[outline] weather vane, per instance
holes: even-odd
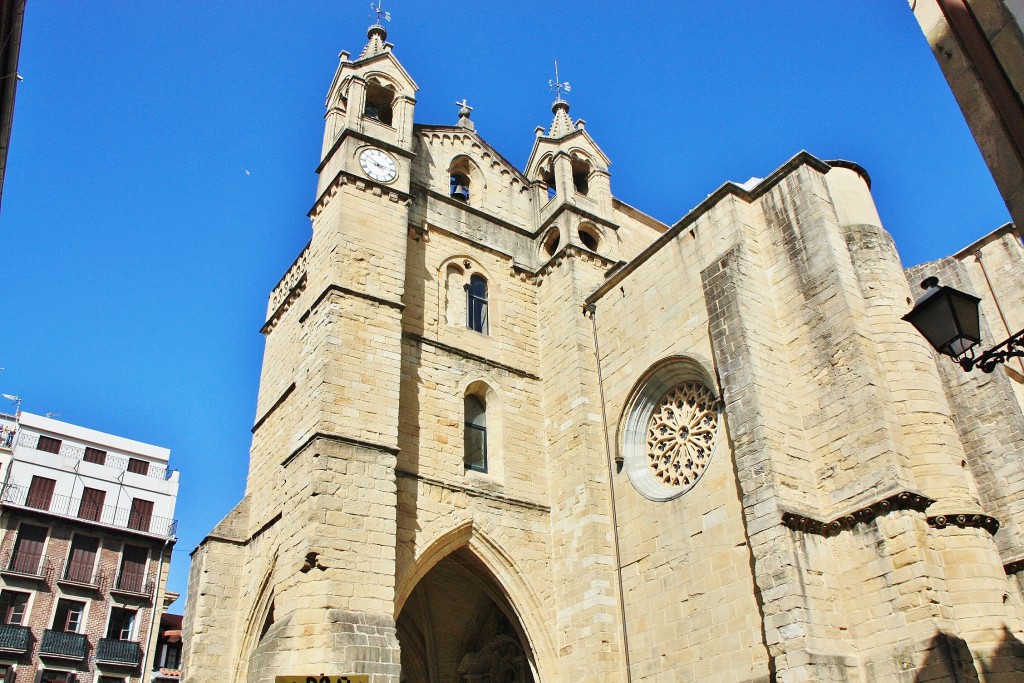
[[[382,10],[381,6],[382,0],[377,0],[376,6],[372,1],[370,5],[372,13],[369,18],[373,19],[376,15],[376,23],[381,26],[381,20],[387,21],[391,22],[391,16],[389,12]]]
[[[554,60],[555,74],[555,80],[549,80],[549,86],[551,91],[557,93],[557,100],[561,100],[563,99],[562,95],[563,91],[567,94],[571,89],[570,82],[561,82],[559,79],[558,66],[557,59]]]

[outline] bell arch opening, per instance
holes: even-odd
[[[401,648],[402,679],[406,683],[430,683],[434,681],[452,681],[456,683],[540,683],[534,657],[523,627],[502,588],[482,561],[466,547],[454,551],[436,564],[419,581],[402,607],[397,620],[397,633]]]

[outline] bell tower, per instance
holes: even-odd
[[[266,341],[245,498],[195,552],[192,582],[199,594],[225,596],[215,604],[197,600],[192,617],[196,631],[234,633],[239,645],[227,655],[195,650],[188,665],[197,678],[268,683],[283,675],[305,676],[371,674],[374,683],[398,683],[400,660],[394,620],[399,392],[401,378],[402,320],[416,85],[394,55],[379,10],[360,56],[352,61],[344,51],[327,97],[324,137],[315,202],[310,210],[313,237],[271,294],[264,332]]]

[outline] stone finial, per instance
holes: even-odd
[[[375,20],[375,23],[369,27],[367,35],[368,42],[360,55],[359,59],[363,59],[376,56],[382,54],[388,50],[387,37],[387,32],[382,21],[391,21],[391,14],[381,9],[381,0],[377,0],[376,6],[372,1],[370,5],[371,10],[370,19]]]
[[[454,104],[461,106],[458,113],[459,117],[458,126],[470,130],[475,130],[475,124],[470,119],[471,111],[474,109],[468,105],[466,99],[462,99]]]

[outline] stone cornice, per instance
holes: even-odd
[[[584,262],[592,262],[605,267],[610,268],[621,264],[624,262],[614,260],[601,255],[574,244],[570,243],[556,253],[553,257],[543,264],[532,274],[534,277],[541,278],[549,272],[554,267],[561,264],[567,256],[572,255],[579,256]]]
[[[406,307],[403,303],[386,299],[362,292],[338,285],[332,284],[325,288],[317,298],[303,314],[299,318],[300,323],[304,322],[323,301],[332,293],[336,293],[366,300],[401,311]]]
[[[423,191],[425,196],[435,201],[455,207],[466,212],[480,217],[489,222],[497,225],[509,230],[528,237],[535,237],[538,232],[532,232],[465,203],[454,199],[432,189],[425,185],[416,184],[414,187]]]
[[[346,436],[321,432],[317,432],[310,436],[305,442],[290,453],[281,463],[281,467],[286,467],[292,462],[304,451],[318,441],[327,441],[354,446],[368,450],[386,453],[392,456],[397,456],[400,451],[398,448],[379,443],[371,442]]]
[[[272,331],[285,312],[290,308],[292,304],[302,293],[305,290],[307,281],[306,274],[303,272],[299,278],[287,291],[280,303],[272,314],[261,328],[260,332],[265,335]]]
[[[973,513],[959,513],[930,516],[926,520],[931,527],[938,529],[942,529],[948,526],[956,526],[962,528],[981,528],[994,535],[998,530],[1000,526],[1000,522],[995,518],[988,515]]]
[[[566,202],[557,207],[547,219],[543,221],[536,231],[532,234],[538,235],[546,231],[548,227],[557,221],[562,214],[569,212],[577,214],[581,216],[586,220],[597,223],[616,231],[619,229],[618,224],[604,218],[598,216],[575,204]]]
[[[524,370],[498,362],[462,349],[414,333],[404,332],[402,337],[421,345],[425,344],[465,359],[474,361],[484,365],[506,371],[521,377],[537,381],[542,378]]]
[[[263,416],[259,418],[251,429],[251,433],[255,434],[255,433],[269,417],[291,394],[296,389],[296,385],[293,381],[289,386],[275,402],[266,412]]]
[[[827,537],[852,528],[859,523],[867,523],[882,515],[898,510],[914,510],[923,512],[936,501],[921,494],[910,491],[902,491],[829,521],[823,521],[797,512],[783,511],[782,523],[790,529]]]
[[[390,201],[408,206],[412,203],[412,195],[392,187],[376,182],[364,177],[342,170],[335,177],[328,187],[323,191],[306,215],[315,220],[337,193],[343,185],[352,185],[359,190],[387,197]]]
[[[470,496],[482,498],[516,507],[525,508],[545,513],[550,513],[550,506],[533,501],[517,498],[494,492],[479,489],[468,485],[445,481],[437,478],[396,468],[395,472],[398,477],[412,479],[429,485],[465,493]]]

